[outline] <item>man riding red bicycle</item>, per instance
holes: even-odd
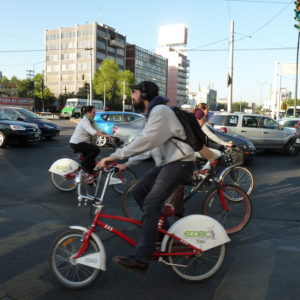
[[[157,224],[160,216],[163,203],[174,191],[178,186],[185,183],[186,178],[190,178],[193,174],[194,162],[194,149],[186,143],[180,140],[185,140],[186,136],[184,129],[182,125],[171,108],[166,105],[169,100],[158,95],[159,89],[155,83],[150,81],[143,81],[136,85],[131,85],[133,104],[135,108],[146,112],[147,121],[143,130],[135,140],[125,147],[118,149],[109,156],[102,159],[97,165],[103,168],[109,162],[123,159],[141,154],[147,151],[150,151],[156,166],[147,172],[143,177],[137,187],[136,198],[137,202],[143,206],[142,227],[141,236],[137,246],[132,254],[129,257],[117,256],[112,260],[117,264],[126,268],[144,273],[147,269],[151,256],[156,238]]]

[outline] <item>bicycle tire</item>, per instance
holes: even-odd
[[[171,265],[172,270],[180,277],[186,280],[191,281],[201,281],[206,279],[212,276],[219,270],[223,263],[225,257],[226,249],[226,245],[222,243],[222,245],[212,248],[200,254],[191,256],[168,256],[168,260]],[[169,238],[167,246],[167,253],[174,253],[179,250],[180,251],[191,251],[191,249],[185,245],[177,242],[174,238]],[[180,266],[178,265],[186,265],[186,267]]]
[[[243,166],[234,166],[234,167],[227,170],[222,177],[222,182],[226,184],[231,184],[239,186],[240,188],[246,192],[248,196],[252,193],[254,186],[254,179],[253,175],[250,170]]]
[[[85,288],[92,284],[102,270],[93,268],[88,266],[74,263],[70,258],[79,250],[84,233],[78,230],[73,230],[68,232],[64,233],[55,240],[50,250],[49,254],[49,258],[50,268],[58,281],[64,286],[71,289],[80,289]],[[91,236],[90,242],[85,254],[90,254],[96,252],[101,252],[96,242],[95,242]],[[82,276],[82,279],[79,278]]]
[[[112,188],[117,194],[122,195],[126,189],[127,185],[131,182],[137,179],[135,172],[128,168],[121,172],[124,182],[119,184],[115,184],[111,185]],[[118,178],[116,173],[116,175],[113,176],[117,178]]]
[[[121,204],[124,215],[129,218],[136,219],[140,220],[142,216],[143,211],[142,210],[135,200],[133,196],[133,191],[136,186],[140,181],[140,179],[136,179],[129,184],[123,194],[121,198]]]
[[[60,175],[51,172],[50,175],[51,181],[55,188],[56,188],[61,191],[66,192],[72,191],[76,189],[76,186],[75,177],[73,178],[68,178],[65,176]]]
[[[225,211],[221,206],[219,198],[218,188],[216,187],[209,192],[205,198],[202,209],[203,214],[207,215],[217,220],[225,229],[228,234],[232,234],[241,230],[247,225],[251,217],[252,211],[252,207],[250,199],[246,193],[241,189],[235,185],[224,184],[224,195],[226,199],[229,210]],[[241,200],[237,201],[233,201],[229,198],[240,198]],[[230,195],[230,197],[227,196]]]

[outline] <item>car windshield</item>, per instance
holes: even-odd
[[[10,120],[9,117],[1,112],[0,113],[0,120]]]
[[[31,119],[39,119],[41,118],[37,115],[25,109],[21,109],[17,111],[20,113],[25,117]]]

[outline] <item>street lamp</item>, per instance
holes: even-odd
[[[92,52],[93,48],[89,47],[91,48],[85,48],[86,51],[90,51],[90,91],[89,95],[90,93],[89,97],[90,101],[89,105],[92,105],[92,71],[93,61]]]

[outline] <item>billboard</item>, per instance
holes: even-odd
[[[0,104],[3,105],[8,105],[25,106],[33,106],[34,104],[34,100],[29,98],[24,98],[6,97],[0,97]]]
[[[188,30],[186,25],[184,24],[174,24],[172,25],[168,25],[160,26],[159,33],[159,46],[169,46],[182,45],[186,45],[187,43],[187,32]]]

